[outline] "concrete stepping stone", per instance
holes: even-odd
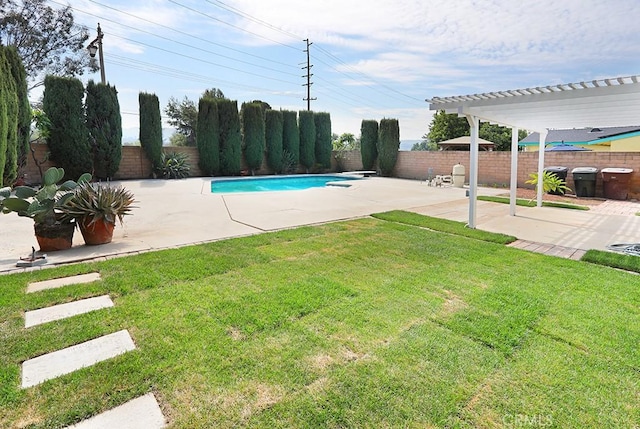
[[[114,304],[108,295],[100,296],[52,306],[35,310],[25,312],[25,328],[27,328],[53,321],[63,319],[77,315],[86,313],[97,310],[114,306]]]
[[[141,428],[148,429],[160,429],[165,427],[165,420],[161,410],[153,394],[148,394],[132,400],[122,405],[68,427],[65,429],[137,429]]]
[[[47,380],[55,378],[95,364],[135,349],[135,345],[127,330],[122,330],[95,339],[25,361],[22,366],[22,387],[25,388],[37,385]]]
[[[57,288],[73,284],[77,284],[90,283],[101,279],[100,273],[90,273],[86,274],[61,278],[31,283],[27,287],[27,293],[31,293],[43,290]]]

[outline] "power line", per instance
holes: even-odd
[[[406,94],[376,80],[346,63],[335,55],[322,47],[314,45],[319,53],[332,63],[340,65],[340,69],[314,55],[313,59],[360,85],[384,95],[400,99],[395,94],[416,101],[423,105],[422,100]],[[96,5],[169,30],[191,38],[261,60],[288,67],[296,66],[277,61],[232,48],[138,16],[104,4],[94,0],[87,0]],[[82,13],[143,33],[209,54],[290,76],[299,76],[296,74],[262,66],[251,62],[227,56],[182,42],[148,31],[126,25],[85,11],[74,9]],[[218,0],[206,0],[207,3],[289,37],[300,40],[299,36],[278,27]],[[295,85],[291,82],[254,73],[244,70],[205,60],[134,40],[114,34],[114,36],[130,42],[201,62],[262,78]],[[372,105],[380,105],[380,101],[373,101],[353,91],[348,90],[342,86],[324,79],[319,76],[314,77],[333,87],[334,91],[352,94],[348,97],[334,92],[326,97],[351,106],[358,107],[351,101],[356,97]],[[250,31],[173,0],[168,1],[193,12],[257,37],[299,51],[299,48],[280,42]],[[175,69],[161,69],[156,65],[152,72],[176,78],[202,82],[208,82],[212,80],[225,81],[201,75],[197,76],[193,74]],[[310,108],[310,97],[311,75],[311,55],[307,51],[307,71],[308,77],[306,86],[308,90],[307,95],[303,100],[307,101],[307,108]],[[133,68],[144,71],[149,71],[149,65],[132,64],[120,59],[119,66]],[[248,87],[228,81],[227,84],[239,87]],[[48,1],[63,6],[67,5],[54,0]],[[319,93],[326,94],[322,88],[316,88]],[[359,78],[347,73],[341,69],[348,70]],[[264,92],[264,89],[256,89]]]
[[[134,18],[175,32],[189,37],[199,41],[203,42],[229,50],[265,61],[274,63],[288,67],[295,68],[294,65],[278,61],[265,57],[249,53],[239,49],[234,48],[218,43],[212,41],[208,39],[202,38],[181,30],[159,23],[113,7],[111,6],[105,5],[94,0],[87,0],[93,3],[100,6]],[[95,16],[98,16],[90,13],[81,11],[83,13]],[[133,28],[138,31],[143,31],[136,28]],[[57,2],[50,0],[55,3]],[[148,33],[154,35],[156,34]]]
[[[77,9],[73,9],[79,12],[96,17],[104,21],[110,22],[125,28],[128,28],[138,32],[146,34],[187,47],[206,53],[214,55],[234,61],[272,71],[286,75],[297,77],[297,74],[292,73],[238,59],[191,45],[177,40],[135,27],[124,24],[115,20],[99,16],[95,14]],[[105,6],[95,1],[89,0],[96,4],[100,5],[132,17],[136,17],[135,15],[120,11],[114,8],[107,6]],[[181,31],[158,24],[156,24],[195,38],[199,40],[205,40]],[[292,67],[296,67],[285,63],[276,62],[276,63],[286,65]],[[54,0],[50,0],[52,3],[61,4]],[[154,22],[139,18],[144,21],[153,23]],[[221,46],[225,46],[214,43],[214,45]],[[231,49],[235,51],[241,52],[243,51]],[[256,56],[259,58],[263,59],[263,57]]]
[[[374,104],[377,102],[354,92],[341,87],[332,82],[325,79],[319,76],[314,77],[320,81],[325,83],[333,88],[333,90],[345,94],[344,97],[352,97],[349,99],[357,98],[367,103]],[[317,92],[323,86],[319,85],[316,89]]]
[[[300,36],[287,31],[273,25],[267,22],[253,16],[229,5],[221,1],[214,0],[216,1],[204,0],[215,6],[228,11],[242,17],[250,20],[263,26],[275,31],[279,32],[292,38],[292,39],[299,40],[302,38]]]
[[[218,82],[226,85],[263,93],[268,93],[273,90],[241,84],[221,79],[189,72],[139,60],[114,54],[107,54],[110,63],[124,67],[146,72],[150,72],[189,81],[205,83]],[[298,95],[288,94],[281,94],[282,95],[298,99]]]
[[[295,39],[300,37],[290,32],[281,29],[267,22],[218,0],[204,0],[209,3],[270,29],[279,32]],[[339,58],[333,54],[318,45],[317,49],[335,62],[345,67],[355,73],[383,88],[401,96],[423,104],[423,100],[406,94],[376,80],[362,72],[354,69]],[[376,87],[357,80],[340,70],[327,63],[323,62],[327,66],[350,79],[363,84],[372,89],[378,92],[387,95],[382,91]]]
[[[279,82],[293,85],[292,82],[276,78],[270,77],[240,69],[220,64],[200,58],[173,51],[146,43],[144,42],[138,41],[122,36],[116,34],[110,33],[111,36],[130,42],[134,44],[140,45],[144,46],[175,55],[185,58],[204,63],[227,69],[241,73],[262,78]]]
[[[389,86],[379,82],[362,72],[355,69],[343,61],[320,46],[318,46],[317,49],[338,63],[342,65],[357,74],[367,79],[388,90],[403,96],[412,100],[420,102],[420,104],[424,104],[423,100],[403,93]],[[354,80],[352,77],[341,71],[332,67],[336,71]],[[370,85],[364,84],[369,87],[380,92],[376,87]]]
[[[193,12],[201,15],[241,31],[269,41],[292,49],[299,51],[299,48],[283,43],[273,39],[268,38],[257,33],[252,32],[243,28],[229,23],[225,21],[188,6],[184,5],[173,0],[167,0],[171,3],[175,4]]]

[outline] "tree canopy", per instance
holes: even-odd
[[[48,5],[46,0],[2,0],[0,4],[0,44],[16,47],[25,68],[28,78],[30,89],[44,84],[44,74],[70,77],[82,75],[86,69],[97,70],[97,66],[91,62],[85,50],[85,46],[89,36],[88,28],[75,24],[73,10],[69,5],[56,9]]]
[[[170,97],[164,112],[170,119],[167,120],[168,124],[176,128],[177,132],[186,137],[186,146],[195,146],[196,142],[196,133],[198,110],[194,101],[185,96],[182,101],[178,101],[174,96]]]
[[[470,127],[466,117],[460,117],[456,114],[448,114],[441,110],[434,115],[429,127],[429,132],[422,138],[429,141],[430,144],[436,144],[443,141],[459,137],[470,135]],[[492,142],[495,144],[495,150],[508,151],[511,149],[511,128],[485,122],[481,122],[479,130],[479,137]],[[519,130],[518,139],[520,140],[526,137],[528,131],[524,130]]]
[[[335,134],[332,136],[333,140],[332,144],[335,151],[343,151],[360,150],[360,140],[356,138],[353,133],[344,133],[339,136]]]
[[[178,133],[185,136],[186,146],[196,146],[197,121],[198,115],[198,107],[194,101],[185,96],[181,102],[174,97],[170,97],[164,112],[169,118],[167,121],[169,125],[175,127]],[[204,91],[201,98],[222,99],[226,99],[224,94],[219,88],[211,88]]]
[[[447,140],[463,136],[470,135],[470,129],[466,117],[459,117],[455,114],[448,114],[441,110],[434,115],[429,127],[429,132],[422,138],[428,140],[433,143],[438,143]]]
[[[437,150],[437,144],[429,142],[429,141],[425,139],[420,142],[414,143],[412,146],[411,151],[433,151]]]

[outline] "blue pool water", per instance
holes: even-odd
[[[340,175],[323,175],[303,175],[281,176],[215,179],[211,181],[211,193],[218,193],[247,192],[273,191],[300,190],[318,187],[325,187],[328,182],[343,182],[360,179],[357,177]]]

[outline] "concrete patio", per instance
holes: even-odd
[[[124,225],[117,225],[112,243],[98,246],[85,246],[80,232],[75,232],[73,249],[48,253],[46,266],[131,254],[260,233],[288,228],[367,216],[374,213],[397,209],[466,222],[468,215],[468,201],[464,189],[451,187],[430,187],[420,181],[373,177],[355,182],[350,188],[336,187],[318,188],[301,191],[211,194],[209,178],[193,178],[182,180],[139,180],[118,182],[134,193],[137,203],[132,216],[126,216]],[[509,216],[509,205],[479,201],[478,206],[477,229],[510,234],[524,240],[579,249],[605,249],[608,244],[640,242],[640,217],[630,214],[640,210],[640,204],[626,202],[613,204],[611,210],[580,211],[555,208],[518,208],[516,217]],[[33,233],[33,221],[9,214],[0,216],[0,273],[25,271],[16,267],[17,260],[29,253],[32,246],[38,246]],[[506,189],[480,188],[479,195],[502,195]]]

